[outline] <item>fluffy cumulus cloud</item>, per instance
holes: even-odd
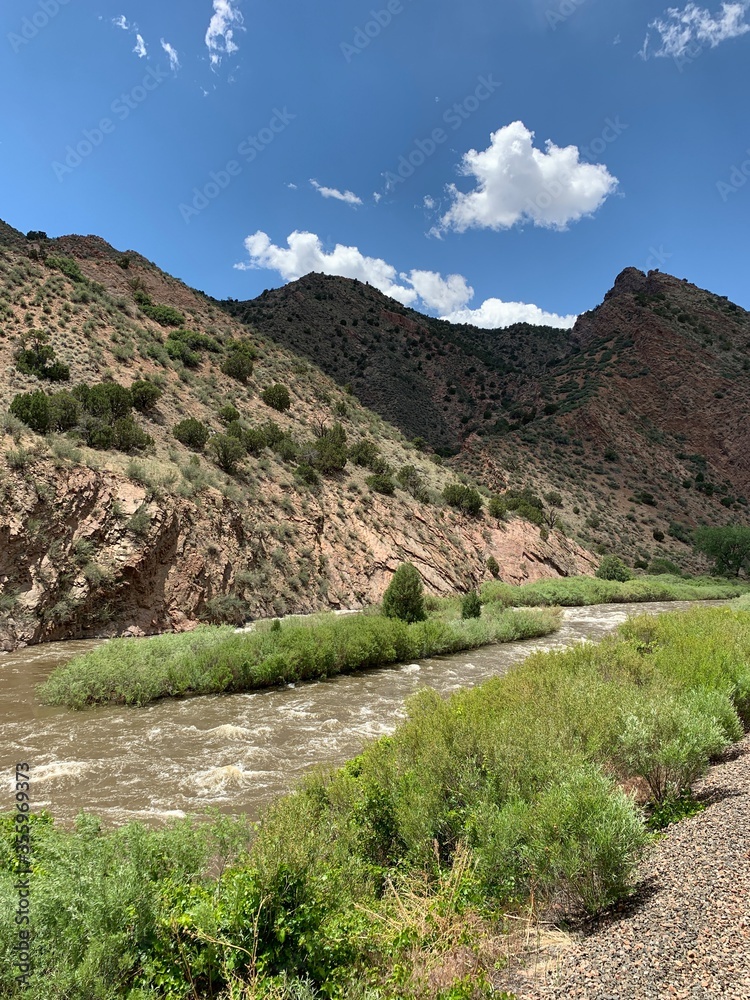
[[[564,316],[544,311],[535,305],[519,302],[506,302],[496,298],[489,298],[483,302],[481,306],[475,309],[463,308],[446,314],[441,317],[454,323],[469,324],[486,329],[496,329],[523,322],[535,325],[545,325],[560,328],[572,328],[577,318],[576,314]]]
[[[230,55],[238,51],[238,46],[234,40],[234,33],[237,28],[241,28],[243,21],[243,16],[237,5],[231,0],[213,0],[213,14],[206,33],[205,40],[212,66],[219,66],[224,55]]]
[[[563,317],[544,312],[536,306],[519,303],[504,303],[497,299],[490,299],[477,309],[466,308],[474,295],[474,291],[463,276],[456,274],[445,277],[436,272],[415,269],[401,273],[384,259],[364,256],[358,248],[338,244],[330,251],[325,250],[319,237],[314,233],[294,231],[288,238],[286,247],[275,245],[265,232],[259,231],[244,241],[249,260],[235,266],[240,270],[263,269],[275,270],[285,281],[295,280],[311,272],[354,278],[372,285],[404,305],[428,310],[456,323],[468,323],[494,329],[520,321],[564,327],[572,326],[576,316]]]
[[[175,71],[180,67],[179,56],[177,52],[173,46],[162,38],[161,41],[161,46],[163,50],[168,56],[171,70]]]
[[[315,179],[311,179],[310,183],[314,189],[320,193],[325,198],[330,198],[342,201],[351,205],[363,205],[362,199],[353,192],[348,190],[342,192],[338,189],[320,185]]]
[[[750,25],[746,19],[750,9],[750,0],[735,0],[722,3],[721,10],[714,13],[693,3],[688,3],[683,9],[669,8],[664,15],[649,24],[649,30],[641,54],[644,59],[650,56],[679,58],[697,47],[707,46],[713,49],[724,41],[749,33]],[[652,35],[658,36],[655,47],[652,40]]]
[[[470,228],[506,229],[528,221],[537,226],[563,230],[571,223],[595,212],[619,184],[604,165],[583,162],[577,146],[559,147],[548,140],[544,151],[534,147],[534,134],[519,120],[492,133],[490,146],[483,151],[471,150],[464,155],[460,172],[476,181],[474,189],[465,193],[450,185],[451,207],[442,218],[438,231],[450,229],[462,232]]]

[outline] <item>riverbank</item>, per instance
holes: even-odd
[[[695,798],[706,806],[705,811],[669,827],[650,851],[637,872],[637,888],[633,897],[620,907],[546,947],[542,953],[535,949],[512,976],[498,974],[498,985],[523,1000],[661,1000],[665,997],[746,999],[750,994],[750,864],[750,736],[746,736],[694,785]]]
[[[532,606],[550,606],[573,607],[615,603],[635,603],[714,600],[727,600],[750,593],[750,583],[707,577],[684,577],[669,575],[635,577],[625,582],[582,576],[541,581],[517,587],[497,581],[487,582],[481,589],[482,600],[485,604],[498,603],[505,607]]]
[[[533,654],[509,674],[444,700],[428,690],[411,702],[406,722],[337,771],[308,777],[296,793],[277,800],[254,831],[239,819],[149,832],[136,824],[101,836],[93,819],[81,819],[77,833],[61,832],[42,819],[33,824],[36,973],[35,996],[84,1000],[95,989],[101,1000],[139,999],[154,992],[163,997],[242,995],[249,1000],[476,1000],[493,997],[508,917],[551,902],[595,914],[628,897],[638,883],[639,861],[651,844],[644,812],[621,788],[638,786],[674,816],[681,794],[741,733],[750,718],[750,614],[725,607],[630,619],[613,638],[559,652]],[[13,935],[13,874],[0,868],[0,990],[16,996],[10,977]],[[0,853],[9,858],[13,822],[0,823]]]

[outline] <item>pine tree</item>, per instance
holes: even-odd
[[[425,620],[424,596],[422,580],[416,568],[410,563],[403,563],[397,570],[383,597],[383,612],[387,617],[396,618],[411,623]]]

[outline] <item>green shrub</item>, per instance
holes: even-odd
[[[494,556],[490,555],[486,560],[486,564],[487,568],[494,578],[498,578],[500,573],[500,567],[497,561]]]
[[[238,464],[246,456],[246,451],[242,443],[235,438],[225,434],[217,434],[210,438],[209,446],[214,454],[217,463],[222,470],[230,474],[234,473]]]
[[[365,481],[368,487],[374,492],[387,496],[391,496],[395,494],[395,485],[390,476],[374,474],[367,477]]]
[[[312,487],[319,486],[321,481],[319,476],[314,467],[306,463],[302,463],[295,468],[295,477],[307,485]]]
[[[173,434],[175,438],[187,447],[195,451],[201,451],[204,447],[209,439],[210,435],[210,429],[203,423],[194,417],[189,417],[179,422],[173,429]]]
[[[187,367],[196,367],[200,364],[202,359],[199,352],[191,350],[187,343],[178,339],[172,339],[170,336],[165,343],[165,348],[168,355],[173,361],[179,361]]]
[[[14,397],[10,405],[10,413],[21,421],[38,434],[45,434],[49,432],[51,425],[49,398],[41,389],[31,393],[20,394]]]
[[[443,491],[443,499],[451,506],[471,516],[476,516],[481,512],[482,506],[482,498],[476,489],[460,484],[448,484]]]
[[[264,389],[261,394],[261,398],[265,404],[282,413],[291,407],[291,399],[287,387],[281,384],[275,384]]]
[[[226,404],[219,409],[217,415],[220,422],[226,426],[239,421],[240,417],[239,411],[232,404]]]
[[[129,390],[115,382],[103,382],[88,386],[81,384],[72,389],[72,393],[90,415],[105,421],[114,421],[129,415],[132,408],[132,398]]]
[[[372,440],[364,439],[357,442],[349,448],[349,458],[358,466],[372,469],[373,462],[380,458],[380,449]]]
[[[429,499],[429,495],[422,478],[417,469],[411,465],[407,465],[400,468],[396,475],[397,480],[402,489],[403,489],[421,503],[426,503]]]
[[[482,611],[482,604],[479,596],[475,591],[471,591],[463,597],[461,605],[461,616],[464,620],[480,618]]]
[[[202,620],[214,625],[227,624],[238,626],[244,624],[248,617],[248,607],[246,603],[235,595],[218,595],[206,601],[200,616]]]
[[[96,417],[87,416],[82,419],[80,426],[80,430],[87,445],[92,448],[100,450],[107,450],[112,448],[114,444],[114,429],[112,423],[108,422]]]
[[[130,387],[130,393],[133,407],[139,412],[144,413],[150,412],[154,407],[163,394],[161,389],[157,385],[150,381],[143,379],[136,379]]]
[[[424,590],[421,577],[412,563],[403,563],[398,568],[384,594],[382,605],[386,617],[399,619],[408,623],[423,621],[427,618],[424,605]]]
[[[678,522],[671,522],[668,529],[668,534],[684,544],[690,544],[692,539],[692,533],[689,527]]]
[[[78,424],[81,413],[81,408],[79,402],[70,392],[60,391],[52,394],[48,397],[50,424],[51,429],[59,432],[63,432],[73,429]]]
[[[648,567],[648,571],[649,575],[660,575],[665,574],[679,576],[681,571],[678,565],[666,558],[657,557],[652,560]]]
[[[154,443],[153,438],[141,429],[130,415],[115,421],[112,427],[113,435],[113,447],[125,453],[143,450],[153,447]]]
[[[508,508],[504,500],[497,495],[490,498],[488,509],[490,516],[498,520],[499,521],[503,519],[507,513]]]
[[[58,270],[71,280],[77,283],[83,283],[85,279],[76,260],[72,258],[61,256],[48,256],[46,259],[46,265]]]
[[[227,346],[227,355],[221,366],[221,372],[245,385],[253,373],[256,354],[251,345],[244,341],[234,341]]]
[[[595,574],[598,579],[625,582],[631,579],[632,574],[619,557],[612,555],[607,555],[602,558]]]
[[[154,304],[145,292],[139,290],[134,297],[142,312],[148,317],[159,324],[166,327],[181,327],[185,324],[185,319],[184,315],[172,307],[160,304]]]
[[[70,370],[68,366],[54,360],[55,352],[49,341],[49,334],[39,330],[32,330],[20,337],[20,345],[15,354],[15,363],[17,370],[23,374],[31,375],[51,381],[67,381],[70,377]]]
[[[313,465],[324,474],[330,474],[342,471],[347,463],[348,453],[346,442],[346,431],[340,423],[336,422],[315,441]]]
[[[626,773],[642,777],[647,783],[655,802],[660,803],[670,798],[676,798],[704,771],[712,757],[728,746],[730,742],[719,720],[713,718],[700,699],[693,697],[670,697],[665,695],[621,717],[616,758]]]

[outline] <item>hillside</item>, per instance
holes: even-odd
[[[240,621],[264,615],[362,606],[378,600],[398,564],[407,558],[417,565],[430,592],[438,594],[469,589],[491,578],[486,561],[494,556],[502,579],[512,582],[590,571],[596,560],[585,548],[556,529],[548,532],[518,517],[469,516],[445,505],[440,494],[458,476],[409,442],[395,425],[370,410],[308,360],[234,318],[133,251],[119,252],[97,237],[29,238],[0,222],[0,498],[0,647],[72,636],[151,632],[192,627],[197,621]],[[199,421],[208,440],[177,441],[173,428],[188,417]],[[288,390],[289,407],[275,408],[262,400],[264,391],[279,383]],[[362,443],[359,465],[345,450]],[[395,487],[391,495],[377,491],[385,478]]]
[[[419,436],[451,459],[451,464],[492,489],[527,486],[539,493],[557,492],[561,497],[560,517],[576,532],[579,542],[600,552],[615,551],[644,566],[655,558],[667,558],[686,568],[699,568],[686,541],[689,529],[702,521],[714,523],[746,519],[750,476],[750,314],[725,299],[669,275],[630,268],[622,272],[600,306],[581,316],[571,332],[521,324],[497,332],[455,325],[421,316],[368,286],[341,278],[311,275],[245,303],[226,301],[222,307],[278,342],[317,361],[340,385],[349,384],[358,398],[400,428],[407,437]]]

